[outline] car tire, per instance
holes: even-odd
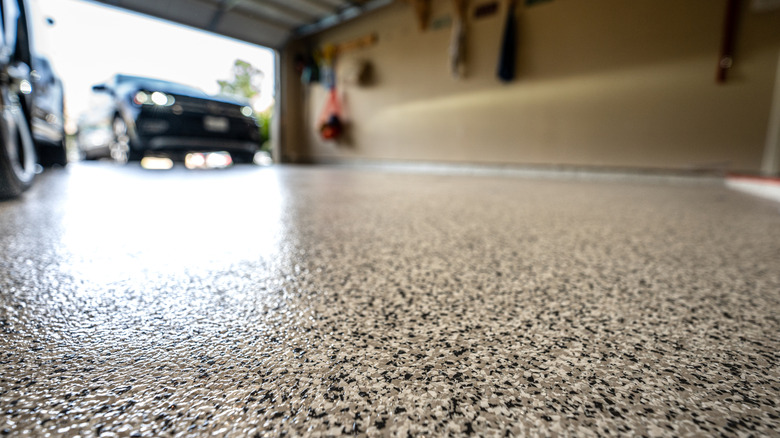
[[[23,103],[24,96],[21,95],[17,81],[13,76],[5,73],[6,79],[0,83],[0,196],[5,198],[18,196],[31,185],[36,173],[36,156],[35,147],[30,128],[30,124]],[[18,63],[15,67],[21,67]]]
[[[63,138],[62,144],[58,146],[39,145],[38,150],[38,163],[45,167],[52,167],[56,165],[64,167],[68,163],[65,145],[65,141]]]
[[[37,170],[35,146],[32,136],[30,120],[31,88],[30,76],[31,54],[29,43],[29,33],[24,2],[16,3],[18,10],[15,29],[16,37],[12,47],[4,37],[0,43],[0,178],[0,197],[16,197],[31,186]],[[2,15],[13,13],[5,8]],[[3,27],[3,31],[7,32],[12,29]]]
[[[61,140],[56,144],[39,144],[37,148],[38,159],[38,163],[45,167],[51,167],[58,165],[63,167],[68,164],[66,143],[67,139],[64,127],[61,130]],[[61,102],[59,117],[63,119],[64,123],[64,115],[65,113],[64,102]]]
[[[143,154],[135,150],[132,145],[128,131],[127,124],[120,116],[116,116],[112,122],[113,134],[113,139],[109,147],[110,155],[111,158],[119,163],[123,164],[134,161],[139,161],[143,158]]]

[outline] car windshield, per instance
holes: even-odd
[[[194,95],[207,96],[207,94],[201,90],[194,87],[172,82],[156,79],[142,77],[138,76],[122,75],[116,75],[116,82],[119,87],[120,86],[131,84],[152,91],[158,90],[173,93],[178,93]]]

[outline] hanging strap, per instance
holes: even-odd
[[[515,0],[509,0],[507,15],[502,43],[497,74],[500,80],[504,82],[511,82],[515,77],[517,42],[517,26],[515,12],[515,8],[516,4]]]
[[[319,124],[321,125],[327,122],[334,115],[340,118],[341,114],[341,104],[338,95],[337,89],[334,87],[329,91],[329,95],[327,99],[324,107],[321,113],[319,120]]]

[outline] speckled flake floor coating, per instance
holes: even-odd
[[[430,175],[323,168],[237,168],[215,172],[149,172],[97,163],[44,173],[25,198],[0,204],[0,434],[15,436],[423,436],[598,436],[778,436],[780,420],[780,207],[715,185],[537,180],[507,177]]]

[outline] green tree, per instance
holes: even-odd
[[[262,93],[261,86],[265,74],[261,70],[242,60],[236,59],[232,68],[232,78],[229,80],[217,80],[220,89],[220,93],[251,101]],[[261,137],[264,143],[262,148],[267,151],[270,147],[270,121],[272,109],[259,113],[255,113],[254,116],[258,121]]]
[[[232,79],[228,80],[217,80],[220,88],[220,93],[250,100],[261,93],[261,84],[265,74],[259,69],[245,61],[237,59],[234,63],[232,70]]]

